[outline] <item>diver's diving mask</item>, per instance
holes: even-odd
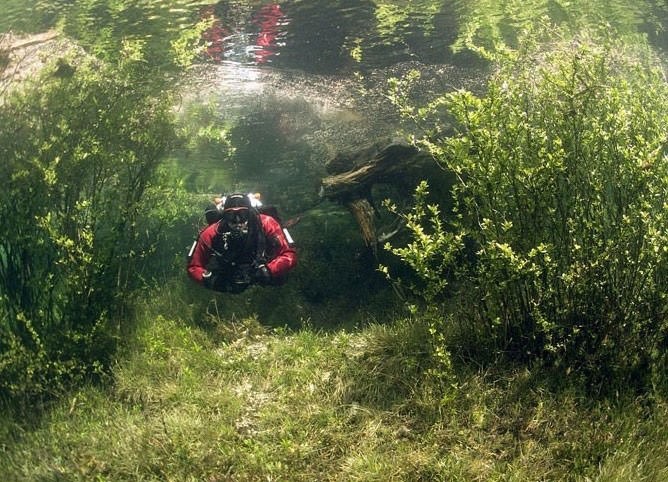
[[[249,209],[245,207],[238,207],[236,208],[229,208],[224,210],[222,215],[224,221],[232,232],[242,233],[244,234],[248,232]]]

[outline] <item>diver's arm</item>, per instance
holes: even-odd
[[[265,264],[273,279],[284,276],[295,267],[297,260],[297,255],[295,249],[290,246],[279,223],[274,218],[262,215],[262,224],[268,243],[276,246],[275,256]]]
[[[190,278],[199,284],[203,284],[203,274],[207,271],[206,267],[210,257],[210,248],[213,236],[215,233],[215,224],[204,229],[199,235],[192,257],[187,266],[187,271]]]

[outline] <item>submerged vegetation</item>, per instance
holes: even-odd
[[[479,54],[495,66],[484,93],[435,92],[432,101],[415,104],[411,91],[420,74],[392,80],[388,95],[403,116],[405,132],[453,176],[450,197],[435,198],[427,178],[417,188],[409,210],[399,198],[384,205],[407,226],[375,258],[363,245],[349,216],[332,206],[313,207],[296,228],[301,266],[286,286],[235,297],[196,290],[183,276],[183,254],[199,222],[199,209],[218,184],[245,188],[267,164],[262,152],[277,150],[280,119],[265,130],[265,145],[251,143],[249,119],[221,119],[211,106],[181,106],[172,77],[196,57],[203,22],[191,32],[175,27],[149,41],[126,34],[130,26],[113,19],[133,19],[128,3],[99,1],[77,2],[59,27],[85,46],[50,64],[30,83],[3,92],[0,116],[0,471],[7,480],[415,480],[503,480],[662,481],[668,479],[668,232],[668,90],[664,68],[625,16],[610,28],[625,35],[614,38],[597,28],[531,27],[527,18],[514,28],[498,24],[497,6],[484,1],[450,46]],[[311,208],[317,194],[303,193],[312,178],[293,183],[276,173],[285,166],[315,178],[318,170],[300,158],[308,149],[293,143],[288,162],[268,170],[280,205],[295,213]],[[409,41],[400,28],[411,11],[391,2],[377,2],[378,35],[400,43]],[[215,159],[217,174],[204,178],[187,163],[196,158]],[[92,11],[103,7],[98,38],[82,35]],[[368,52],[363,37],[351,41],[357,62]],[[423,2],[426,13],[436,15],[441,2]],[[0,53],[0,73],[11,63],[11,55]]]
[[[420,108],[404,104],[406,82],[395,82],[394,98],[402,110],[427,133],[417,142],[457,177],[452,190],[451,211],[443,220],[437,208],[428,204],[425,184],[416,193],[417,207],[407,218],[414,237],[410,246],[392,250],[419,272],[422,296],[432,309],[439,302],[460,327],[461,334],[490,350],[504,352],[515,358],[537,359],[586,376],[608,386],[611,380],[651,387],[665,370],[668,329],[668,210],[668,140],[665,129],[668,118],[668,87],[659,64],[648,51],[615,41],[581,35],[548,43],[536,43],[525,37],[522,50],[499,60],[499,69],[490,80],[484,98],[465,92],[449,93]],[[454,119],[455,135],[443,136],[440,123],[445,113]]]
[[[127,58],[117,66],[108,66],[91,58],[76,61],[73,54],[60,61],[75,64],[68,76],[60,77],[55,70],[45,74],[44,82],[28,86],[24,91],[10,93],[0,112],[1,192],[0,241],[0,317],[3,321],[0,327],[0,391],[2,397],[19,398],[57,393],[60,382],[85,377],[103,370],[108,364],[122,330],[129,297],[138,286],[137,267],[155,239],[143,239],[139,227],[146,192],[154,181],[154,174],[174,137],[169,96],[157,96],[154,91],[155,84],[138,83],[139,67],[136,61]]]
[[[8,480],[91,480],[128,481],[144,480],[241,481],[278,480],[302,481],[573,480],[619,481],[634,480],[663,481],[668,475],[668,406],[660,400],[626,398],[592,399],[583,386],[555,386],[555,380],[521,367],[496,366],[483,371],[457,363],[446,401],[423,376],[425,333],[418,320],[337,332],[267,330],[254,318],[212,322],[206,330],[192,327],[180,319],[151,316],[139,327],[128,354],[113,370],[114,383],[104,388],[87,387],[70,393],[32,429],[4,422],[0,426],[3,443],[0,470]]]

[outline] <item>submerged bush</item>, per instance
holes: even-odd
[[[427,246],[438,245],[448,236],[459,244],[444,249],[459,250],[463,239],[471,240],[474,257],[450,256],[446,268],[441,261],[423,266],[420,275],[427,284],[444,292],[438,276],[448,271],[453,294],[447,304],[476,334],[476,341],[491,342],[495,348],[524,356],[544,358],[569,367],[586,367],[605,379],[654,364],[665,350],[668,333],[668,151],[665,127],[668,123],[668,86],[648,51],[613,41],[582,37],[541,46],[525,40],[526,49],[502,61],[483,98],[464,91],[446,94],[422,109],[401,106],[433,133],[440,132],[444,114],[455,119],[456,131],[452,137],[424,136],[419,142],[459,178],[452,191],[454,210],[449,221],[412,234]],[[395,253],[410,261],[414,247],[407,252],[394,248]]]
[[[114,67],[83,59],[63,59],[73,65],[65,76],[44,74],[40,81],[4,99],[0,115],[0,338],[0,397],[9,398],[50,394],[62,381],[100,372],[113,351],[120,327],[119,309],[138,282],[134,266],[142,253],[137,222],[139,213],[147,208],[142,203],[144,193],[151,184],[155,170],[173,138],[173,127],[169,96],[154,91],[149,82],[134,83],[140,62],[128,60]]]

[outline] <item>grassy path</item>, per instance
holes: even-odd
[[[267,332],[253,318],[221,325],[209,333],[161,317],[137,333],[137,342],[115,369],[115,384],[104,388],[88,387],[73,393],[31,427],[4,417],[0,424],[0,472],[6,481],[102,480],[115,481],[444,481],[535,480],[668,481],[668,404],[659,399],[586,401],[575,389],[550,390],[546,381],[524,369],[506,369],[491,373],[456,367],[451,386],[440,390],[424,371],[424,339],[419,329],[407,321],[388,326],[373,326],[354,332],[318,333],[308,330]]]

